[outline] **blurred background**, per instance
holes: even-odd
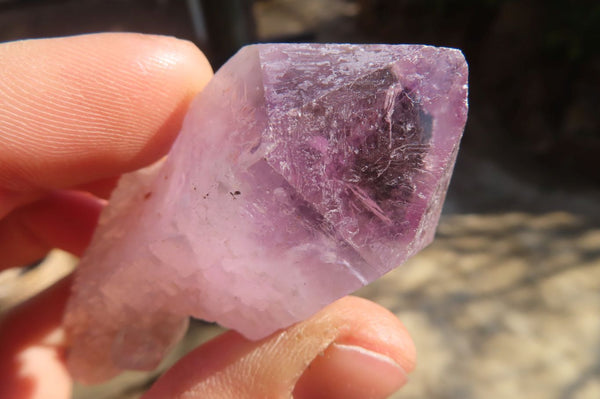
[[[172,35],[192,40],[206,53],[216,69],[242,45],[255,42],[292,42],[417,43],[461,48],[470,64],[470,111],[467,126],[436,241],[409,262],[358,293],[393,310],[404,322],[416,341],[420,362],[407,387],[393,398],[467,399],[472,398],[517,398],[600,399],[600,153],[600,3],[596,0],[245,0],[0,0],[0,41],[104,31],[131,31]],[[53,253],[40,266],[0,273],[0,313],[71,269],[76,261],[63,253]],[[137,398],[154,380],[160,371],[152,373],[128,373],[105,385],[90,388],[76,387],[75,398]],[[195,345],[220,331],[217,327],[196,321],[183,343],[162,366],[161,370]]]

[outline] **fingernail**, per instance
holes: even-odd
[[[308,398],[317,399],[321,398],[370,399],[385,399],[402,387],[408,381],[407,372],[390,357],[353,345],[333,344],[321,355],[317,356],[299,380],[294,391],[294,399],[301,399]]]

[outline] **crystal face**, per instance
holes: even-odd
[[[189,314],[239,331],[250,339],[258,339],[309,316],[331,302],[367,284],[406,260],[432,241],[467,116],[467,65],[459,50],[413,45],[364,45],[268,44],[245,47],[222,67],[189,110],[180,134],[164,163],[124,176],[103,213],[93,241],[80,263],[64,322],[71,342],[68,364],[75,378],[87,383],[103,381],[124,369],[152,369],[184,334]]]

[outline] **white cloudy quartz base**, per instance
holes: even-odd
[[[467,65],[459,50],[411,45],[363,45],[263,44],[244,47],[220,69],[204,91],[193,102],[179,136],[164,163],[124,176],[102,215],[94,240],[80,262],[64,322],[71,344],[68,359],[70,371],[77,380],[88,383],[102,382],[125,369],[152,369],[184,334],[189,315],[233,328],[253,340],[304,319],[331,302],[382,276],[428,244],[433,238],[467,115]]]

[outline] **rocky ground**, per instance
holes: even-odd
[[[598,398],[600,392],[600,227],[591,225],[582,216],[564,212],[537,214],[520,213],[447,215],[443,220],[435,243],[405,265],[359,293],[393,310],[413,334],[419,352],[419,365],[406,389],[394,397],[401,398],[505,398],[512,397],[535,398]]]

